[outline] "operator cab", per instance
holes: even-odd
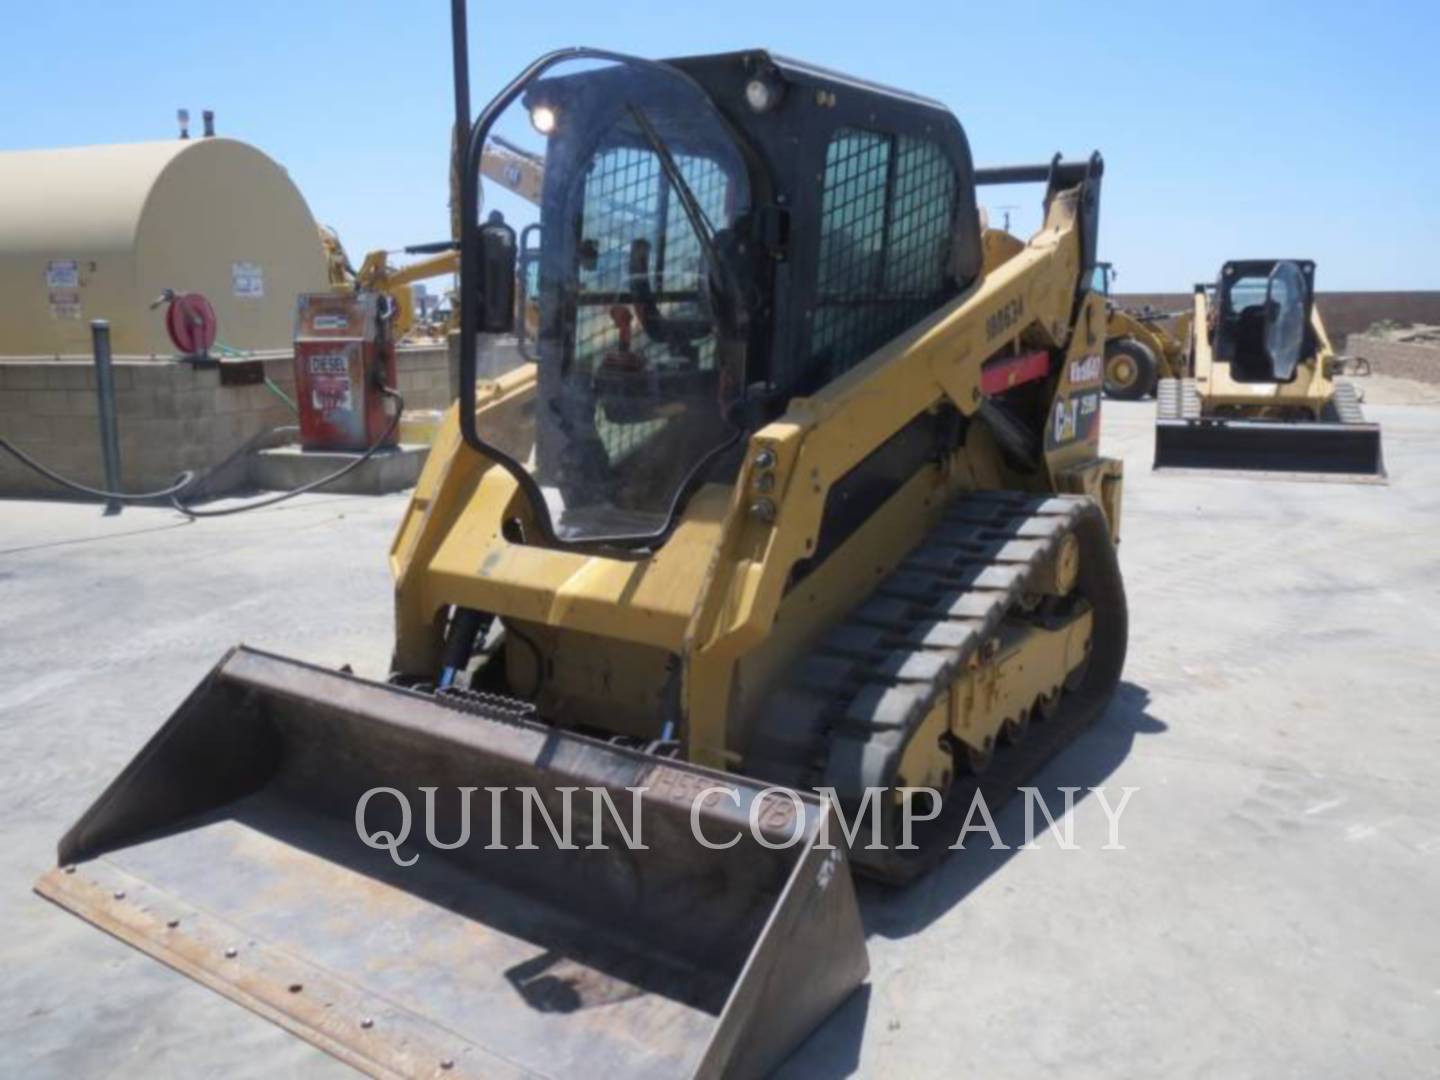
[[[536,387],[522,423],[490,424],[474,419],[474,333],[462,334],[461,424],[468,442],[516,475],[546,543],[646,550],[660,544],[699,484],[732,474],[745,436],[782,412],[791,397],[815,392],[971,285],[981,273],[981,243],[970,150],[957,120],[940,104],[755,51],[654,62],[587,50],[569,50],[538,61],[485,110],[472,133],[461,193],[468,222],[481,218],[476,149],[494,136],[544,164],[538,206],[516,198],[519,187],[486,189],[485,213],[500,210],[509,224],[470,225],[462,252],[462,291],[474,330],[518,330],[522,355],[536,366]],[[500,309],[510,302],[485,266],[496,236],[518,226],[520,320]]]
[[[1096,262],[1092,278],[1092,291],[1096,292],[1108,299],[1110,297],[1112,282],[1118,276],[1113,267],[1113,263],[1105,262]]]
[[[1217,306],[1213,331],[1215,357],[1230,364],[1231,377],[1241,383],[1287,383],[1294,380],[1300,361],[1317,350],[1311,322],[1314,262],[1291,260],[1250,260],[1227,262],[1222,268],[1214,293]]]

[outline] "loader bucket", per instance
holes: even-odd
[[[1257,471],[1280,473],[1346,476],[1356,478],[1381,478],[1385,476],[1378,423],[1290,422],[1211,418],[1199,419],[1157,419],[1154,469],[1178,468]]]
[[[548,728],[478,695],[465,706],[242,648],[228,654],[63,839],[57,867],[36,883],[40,894],[366,1072],[389,1076],[752,1076],[769,1070],[864,980],[868,960],[845,853],[823,843],[831,808],[820,800]],[[570,847],[563,847],[566,799],[572,805]],[[471,837],[463,844],[468,787]],[[695,802],[711,786],[727,794]]]

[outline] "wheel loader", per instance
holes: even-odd
[[[1190,313],[1157,312],[1147,307],[1142,310],[1123,308],[1113,300],[1107,299],[1107,320],[1104,387],[1106,396],[1121,400],[1138,400],[1155,393],[1159,379],[1180,377],[1185,360],[1185,342],[1188,338]],[[1097,264],[1097,283],[1108,298],[1115,271],[1109,262]],[[1173,320],[1173,329],[1164,325]]]
[[[1188,358],[1184,376],[1162,380],[1158,387],[1154,468],[1195,468],[1221,470],[1252,470],[1308,476],[1330,475],[1364,480],[1385,477],[1379,424],[1366,422],[1354,386],[1334,379],[1341,365],[1332,348],[1314,298],[1315,263],[1303,259],[1253,259],[1225,262],[1215,283],[1195,285]]]
[[[383,683],[238,646],[226,656],[64,838],[41,894],[362,1069],[381,1075],[754,1076],[772,1069],[866,978],[867,960],[850,868],[898,884],[946,857],[978,791],[992,808],[1099,713],[1117,685],[1126,649],[1126,604],[1115,553],[1122,467],[1098,454],[1105,303],[1092,289],[1102,160],[975,169],[961,124],[940,104],[759,51],[655,61],[574,48],[536,60],[470,124],[461,169],[461,384],[394,539],[394,673]],[[516,141],[529,130],[544,161],[534,273],[516,289],[516,230],[493,213],[480,221],[479,154],[491,133]],[[1043,183],[1045,224],[1028,242],[979,226],[977,185]],[[539,307],[533,360],[495,381],[476,382],[476,349],[486,334],[509,333],[525,303]]]

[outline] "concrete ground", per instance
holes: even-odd
[[[1440,890],[1440,733],[1432,726],[1440,710],[1440,407],[1377,405],[1392,482],[1368,486],[1150,473],[1151,404],[1106,404],[1105,443],[1127,461],[1122,557],[1131,603],[1131,645],[1124,686],[1104,719],[1036,781],[1057,806],[1059,786],[1137,788],[1121,822],[1122,851],[1104,851],[1106,820],[1095,795],[1075,804],[1076,852],[1045,836],[1033,850],[967,851],[905,893],[860,885],[873,971],[869,983],[791,1058],[784,1075],[1176,1076],[1417,1076],[1440,1072],[1440,934],[1433,921]],[[130,510],[112,519],[85,505],[0,502],[0,972],[0,1072],[9,1075],[343,1075],[347,1069],[302,1041],[36,898],[28,886],[52,861],[55,841],[222,653],[237,641],[379,676],[389,660],[390,584],[384,555],[405,496],[311,497],[269,511],[190,524],[163,510]],[[1024,818],[1014,803],[997,818],[1003,838],[1018,845]]]

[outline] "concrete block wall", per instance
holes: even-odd
[[[396,357],[398,389],[404,398],[407,410],[447,409],[452,401],[450,363],[447,346],[444,342],[399,346]]]
[[[1361,334],[1379,320],[1387,319],[1403,323],[1440,324],[1440,291],[1333,292],[1321,290],[1317,294],[1317,304],[1332,342],[1337,346],[1349,336]],[[1168,293],[1118,293],[1114,298],[1124,307],[1142,307],[1147,304],[1161,311],[1191,310],[1193,306],[1193,291]],[[1322,263],[1318,269],[1322,284],[1326,271]],[[1212,279],[1217,267],[1211,269]]]
[[[1346,340],[1345,351],[1348,355],[1368,359],[1374,371],[1379,374],[1428,382],[1440,382],[1440,344],[1409,343],[1352,333]]]
[[[272,428],[298,423],[291,409],[265,385],[221,386],[218,369],[197,369],[187,363],[149,358],[117,358],[114,363],[122,485],[127,492],[166,488],[183,469],[208,470]],[[0,434],[56,472],[94,488],[104,486],[93,360],[86,358],[0,358]],[[444,342],[401,347],[397,352],[397,379],[408,410],[444,410],[454,401],[455,387],[451,352]],[[0,496],[65,495],[65,491],[0,451]],[[259,358],[269,379],[295,400],[292,356],[278,353]],[[217,493],[246,486],[244,461],[215,477],[206,490]]]
[[[260,433],[295,422],[291,409],[264,385],[220,386],[219,371],[198,369],[179,362],[117,359],[114,368],[122,488],[131,492],[166,487],[181,470],[212,468]],[[53,470],[86,485],[104,486],[93,362],[87,359],[0,359],[0,434]],[[0,452],[0,495],[63,495],[63,490]],[[287,355],[262,360],[268,377],[294,399],[293,365]],[[243,483],[243,467],[216,478],[215,491]]]
[[[493,380],[526,362],[516,338],[511,336],[482,335],[477,340],[477,381]],[[445,405],[457,398],[459,393],[459,334],[451,334],[447,340],[447,371],[449,390],[449,397]]]

